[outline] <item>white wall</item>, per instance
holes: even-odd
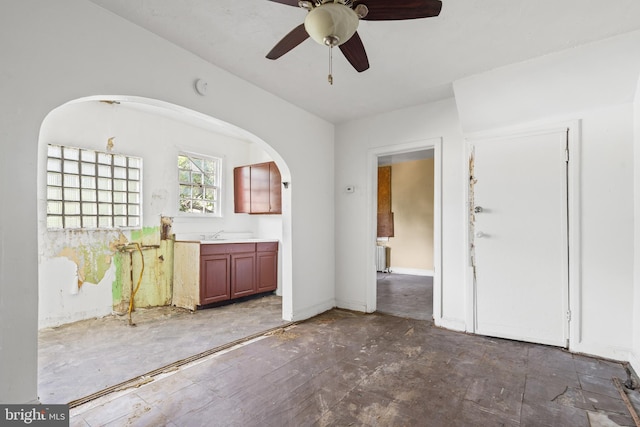
[[[269,145],[275,160],[283,159],[289,169],[283,178],[291,181],[289,202],[283,207],[289,214],[283,216],[283,240],[292,242],[283,251],[283,262],[292,265],[292,273],[284,278],[283,315],[287,318],[301,318],[332,307],[334,303],[334,219],[332,214],[334,206],[333,163],[334,155],[334,126],[225,72],[94,5],[82,0],[49,1],[43,0],[26,0],[4,4],[0,16],[0,56],[3,64],[0,71],[0,137],[3,147],[0,163],[0,194],[4,201],[0,216],[0,401],[8,403],[30,402],[37,400],[37,330],[38,308],[37,189],[38,137],[41,124],[49,112],[70,100],[101,94],[138,96],[165,101],[201,112],[244,129]],[[193,81],[203,77],[209,84],[209,96],[201,97],[193,91]]]
[[[105,151],[107,138],[115,137],[113,152],[143,158],[143,227],[158,227],[158,241],[161,215],[174,219],[173,231],[177,233],[204,233],[222,230],[229,232],[252,233],[254,237],[282,238],[281,215],[275,216],[268,237],[256,233],[259,217],[233,213],[233,167],[250,163],[251,151],[265,151],[253,148],[256,144],[216,132],[216,126],[203,121],[197,126],[191,121],[182,121],[176,112],[173,119],[168,110],[159,112],[158,108],[123,101],[119,104],[109,104],[92,100],[66,104],[52,111],[44,121],[41,129],[38,174],[39,273],[39,327],[55,326],[73,321],[110,314],[112,310],[112,287],[115,267],[111,261],[110,277],[97,277],[96,283],[86,282],[79,288],[76,259],[59,255],[64,252],[74,254],[91,252],[91,256],[112,258],[113,251],[108,245],[119,237],[119,232],[86,232],[46,231],[46,163],[47,143]],[[182,151],[223,158],[223,166],[221,202],[222,206],[222,217],[206,217],[180,214],[178,210],[176,157]],[[124,232],[129,241],[131,232]],[[263,153],[263,158],[271,159]]]
[[[369,170],[369,158],[371,150],[399,147],[416,142],[442,138],[442,241],[442,313],[435,323],[458,329],[465,330],[465,303],[464,272],[465,258],[464,237],[465,215],[464,193],[465,177],[464,146],[454,99],[448,99],[433,103],[395,111],[342,124],[336,127],[336,294],[337,306],[369,312],[375,309],[368,300],[367,293],[375,284],[375,271],[373,259],[367,259],[368,254],[372,254],[375,243],[375,224],[368,219],[373,217],[371,199],[372,190],[376,184]],[[346,193],[344,189],[350,185],[355,186],[355,193]]]
[[[633,252],[633,131],[633,99],[640,72],[640,57],[637,53],[640,31],[469,77],[453,83],[460,114],[462,127],[468,134],[500,128],[534,128],[566,121],[579,121],[581,128],[581,156],[572,159],[580,164],[580,195],[579,230],[581,259],[576,260],[581,281],[573,291],[571,350],[628,361],[632,340]]]
[[[640,77],[635,91],[634,112],[634,181],[634,241],[634,284],[633,307],[633,346],[630,361],[636,373],[640,373],[640,224],[640,121]]]

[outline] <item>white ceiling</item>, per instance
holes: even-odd
[[[369,58],[370,69],[358,74],[348,63],[338,49],[334,49],[333,86],[327,83],[329,49],[309,39],[276,61],[266,60],[265,55],[282,37],[304,20],[306,10],[264,0],[90,0],[216,65],[318,116],[335,123],[446,98],[453,95],[451,83],[460,78],[640,28],[640,0],[444,0],[440,17],[406,21],[361,21],[359,31]],[[209,82],[209,90],[215,91],[215,82]]]

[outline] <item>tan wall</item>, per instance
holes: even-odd
[[[427,270],[433,271],[434,209],[434,159],[420,160],[400,163],[392,165],[392,209],[394,216],[395,237],[391,238],[388,244],[391,248],[391,268],[401,268]]]

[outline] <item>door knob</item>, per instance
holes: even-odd
[[[483,208],[481,206],[477,206],[475,207],[474,208],[474,213],[479,213],[483,212]]]
[[[481,231],[477,231],[475,234],[476,239],[477,238],[481,238],[486,237],[486,234],[485,233]]]

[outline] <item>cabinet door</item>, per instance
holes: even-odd
[[[251,205],[250,166],[242,166],[234,168],[234,208],[235,213],[251,213]]]
[[[277,290],[277,252],[273,252],[258,252],[256,261],[257,269],[257,292],[264,292]]]
[[[256,293],[255,263],[256,257],[255,251],[251,253],[240,253],[231,255],[231,296],[234,298],[250,295]]]
[[[270,166],[270,198],[269,213],[276,214],[280,214],[282,211],[281,204],[282,206],[282,192],[281,175],[275,163],[271,161]]]
[[[251,208],[251,213],[269,213],[270,197],[270,168],[269,163],[259,164],[251,165],[251,198],[250,202]]]
[[[201,257],[200,270],[201,274],[200,293],[200,305],[204,305],[216,302],[227,300],[231,298],[230,287],[230,259],[229,255],[206,255]]]

